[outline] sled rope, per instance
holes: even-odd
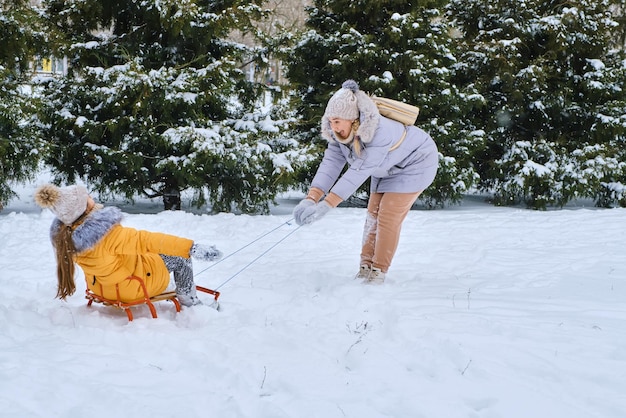
[[[195,277],[234,255],[253,244],[261,239],[277,230],[285,225],[288,225],[293,219],[293,218],[283,223],[271,230],[258,237],[249,243],[238,249],[230,254],[225,256],[211,265],[202,270],[194,275]]]
[[[301,226],[301,225],[296,228],[287,234],[273,245],[247,264],[225,281],[221,284],[215,288],[215,291],[219,289],[230,281],[250,266],[265,255],[270,251],[277,246],[286,239],[292,234],[296,232]]]
[[[261,235],[242,247],[238,249],[217,261],[211,265],[200,271],[193,276],[195,277],[243,250],[253,244],[284,226],[289,224],[295,219],[292,218],[287,221],[279,225],[273,229]],[[283,241],[298,229],[301,227],[299,226],[297,228],[285,236],[280,240],[260,255],[245,266],[215,289],[216,290],[220,288],[255,262]]]

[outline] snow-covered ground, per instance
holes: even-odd
[[[127,226],[182,235],[206,244],[215,244],[228,256],[218,264],[195,263],[197,284],[221,290],[221,312],[202,305],[176,313],[171,302],[157,303],[158,319],[152,319],[147,308],[135,308],[135,320],[129,323],[123,311],[101,306],[86,307],[82,275],[77,278],[78,292],[65,303],[56,299],[55,263],[47,232],[53,215],[34,207],[30,188],[0,213],[0,417],[157,417],[432,418],[623,418],[626,408],[626,209],[575,208],[543,212],[488,206],[477,201],[444,210],[410,212],[404,227],[400,247],[384,286],[365,286],[352,279],[357,269],[364,209],[336,209],[318,223],[300,228],[291,222],[290,211],[299,196],[286,197],[270,216],[205,215],[186,212],[158,212],[158,203],[125,208]]]

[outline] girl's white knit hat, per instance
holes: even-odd
[[[87,203],[89,196],[87,189],[81,185],[75,185],[64,187],[59,187],[52,184],[47,184],[39,187],[35,192],[34,200],[40,207],[50,209],[60,221],[67,225],[71,225],[75,221],[86,211]]]

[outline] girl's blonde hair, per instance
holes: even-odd
[[[76,251],[72,237],[73,227],[59,222],[59,227],[53,237],[53,245],[56,251],[57,267],[57,279],[58,281],[56,297],[63,300],[75,293],[76,287],[74,277],[75,269],[74,262],[74,258]]]
[[[74,294],[76,289],[74,276],[75,272],[74,258],[77,252],[75,246],[72,235],[74,230],[81,224],[94,207],[91,207],[84,212],[73,224],[68,226],[59,221],[59,228],[53,236],[53,245],[56,251],[57,267],[57,298],[64,300],[69,296]]]

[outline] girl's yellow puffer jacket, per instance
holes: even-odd
[[[125,280],[130,276],[140,276],[145,282],[149,295],[153,296],[163,292],[169,284],[170,275],[160,254],[188,258],[193,241],[188,239],[166,234],[139,230],[122,226],[120,222],[122,217],[120,210],[113,206],[91,212],[80,226],[76,228],[72,235],[77,252],[75,262],[83,269],[88,288],[97,294],[109,299],[118,299],[115,284],[119,285],[119,299],[126,302],[143,298],[143,292],[137,280]]]

